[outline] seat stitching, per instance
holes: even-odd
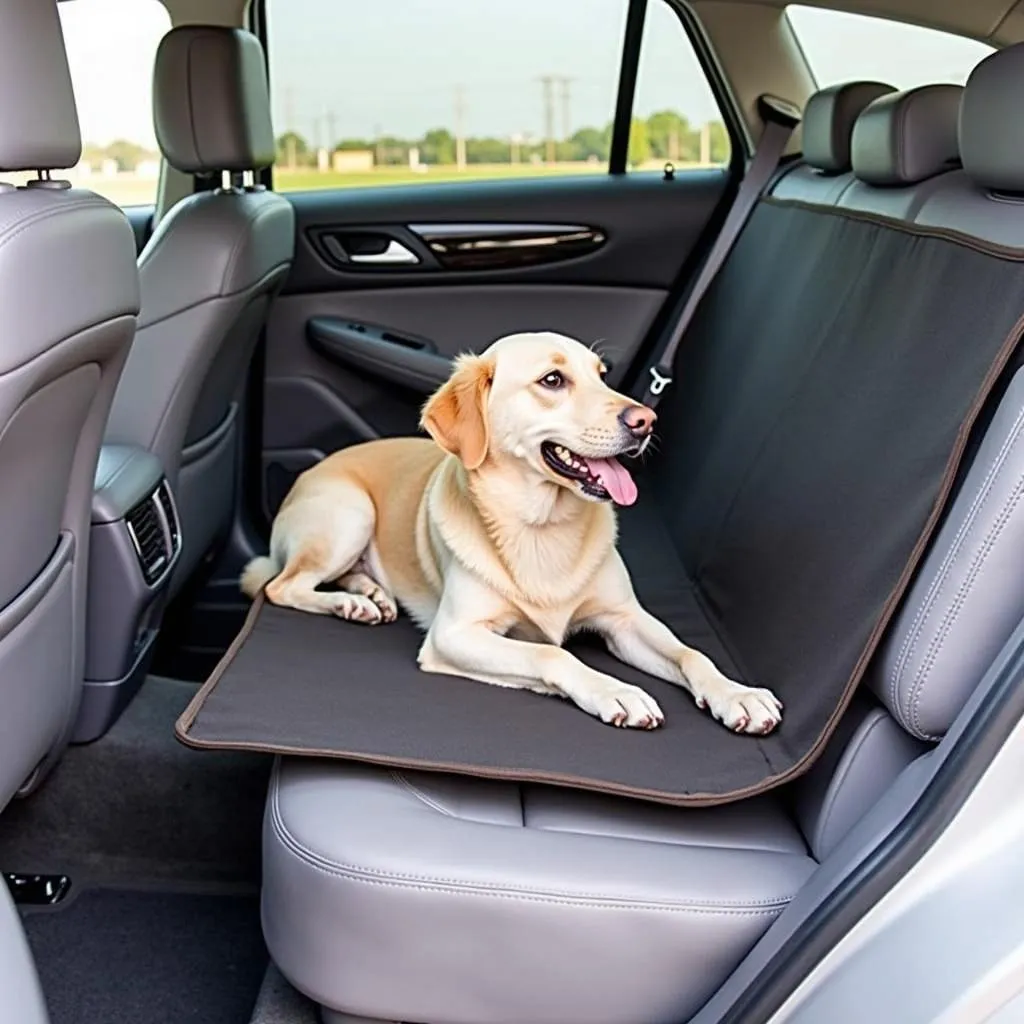
[[[503,885],[481,882],[467,883],[463,880],[387,871],[331,860],[302,844],[287,828],[280,813],[279,796],[279,781],[275,780],[271,806],[273,827],[282,844],[309,866],[322,873],[368,884],[466,895],[489,896],[520,901],[610,909],[651,910],[667,912],[760,916],[781,910],[791,901],[791,895],[757,900],[710,902],[691,900],[676,905],[642,901],[609,901],[607,895],[586,893],[570,894],[538,890],[534,893],[517,891]]]
[[[989,491],[1015,434],[1024,419],[1023,408],[1012,429],[1005,439],[1001,448],[987,470],[986,475],[974,497],[940,566],[939,571],[930,583],[928,590],[902,645],[890,678],[889,696],[895,712],[905,726],[910,725],[904,718],[903,709],[898,700],[898,690],[899,682],[923,629],[923,621],[930,612],[937,592],[943,584],[953,562],[961,547],[965,536],[974,522],[978,511]]]
[[[920,727],[920,698],[925,676],[930,671],[967,601],[967,597],[976,582],[987,559],[1024,494],[1024,474],[1018,478],[1011,500],[1005,502],[999,516],[987,535],[983,544],[972,561],[968,575],[961,584],[953,602],[947,610],[939,632],[932,642],[909,695],[914,726],[919,735],[927,739],[939,738],[928,734]]]
[[[913,694],[908,694],[906,709],[899,698],[899,690],[902,678],[923,634],[926,620],[931,614],[940,592],[944,587],[952,570],[952,565],[961,552],[967,535],[976,522],[979,511],[986,500],[1011,448],[1018,438],[1024,421],[1024,409],[1022,409],[992,462],[960,525],[936,575],[931,582],[916,616],[905,638],[890,676],[889,696],[891,709],[904,728],[912,729],[913,704]]]
[[[42,221],[68,212],[92,208],[99,210],[113,209],[110,204],[89,198],[52,207],[39,211],[23,220],[14,221],[20,226],[12,232],[7,229],[0,228],[0,248],[4,247],[30,228]]]
[[[450,811],[437,801],[426,794],[419,789],[404,776],[401,772],[394,770],[389,773],[392,779],[404,787],[409,793],[429,807],[447,817],[458,819],[458,816]]]

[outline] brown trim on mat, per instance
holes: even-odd
[[[262,593],[256,598],[237,637],[176,723],[175,732],[181,742],[196,749],[241,750],[274,754],[341,759],[377,765],[464,775],[508,781],[536,782],[638,798],[674,806],[715,806],[748,798],[781,786],[804,773],[816,761],[850,703],[879,644],[911,582],[948,503],[972,431],[988,397],[1024,335],[1024,316],[1020,317],[1001,347],[957,433],[933,507],[898,581],[888,597],[830,719],[809,752],[789,768],[754,785],[725,793],[695,793],[688,796],[555,773],[489,768],[397,757],[378,758],[358,753],[242,742],[212,742],[197,740],[187,735],[207,698],[253,630],[266,600]]]
[[[950,242],[983,254],[1015,262],[1024,262],[1024,248],[1006,246],[951,229],[918,224],[868,211],[819,205],[803,200],[765,196],[759,202],[781,208],[793,208],[876,225],[917,237],[934,238]]]
[[[253,601],[241,629],[217,664],[209,677],[200,688],[175,723],[175,732],[179,739],[187,745],[195,747],[206,746],[188,738],[187,733],[210,693],[220,680],[251,633],[266,601],[265,594],[262,590]]]

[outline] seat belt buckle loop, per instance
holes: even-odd
[[[657,367],[651,367],[649,371],[652,379],[649,388],[650,393],[655,396],[659,396],[671,385],[673,378],[670,376],[662,374]]]

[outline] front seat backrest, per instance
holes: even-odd
[[[81,144],[75,103],[55,0],[0,0],[0,567],[0,809],[29,778],[40,779],[67,741],[80,697],[84,666],[86,577],[93,481],[101,440],[116,384],[135,330],[140,298],[132,231],[122,211],[93,193],[71,189],[68,182],[51,178],[51,171],[74,166],[80,158]],[[4,182],[4,172],[28,172],[39,175],[22,188]]]
[[[289,271],[294,249],[294,213],[289,202],[259,186],[230,184],[225,188],[198,193],[176,204],[163,219],[139,259],[142,294],[141,324],[116,396],[106,440],[141,445],[159,456],[175,493],[182,526],[183,549],[171,588],[178,589],[214,542],[227,531],[232,516],[238,455],[238,400],[271,299]],[[263,49],[255,36],[242,30],[209,26],[184,26],[168,32],[158,48],[154,76],[154,115],[157,140],[167,162],[182,172],[200,175],[245,175],[272,164],[275,150]]]

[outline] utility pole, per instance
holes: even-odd
[[[285,93],[285,119],[287,144],[286,165],[291,171],[296,169],[296,143],[294,123],[294,90],[288,86]]]
[[[571,120],[570,107],[571,101],[570,90],[571,78],[567,76],[562,76],[560,80],[561,88],[562,139],[564,141],[568,141],[571,133]]]
[[[375,124],[373,129],[374,137],[373,141],[374,147],[374,163],[375,167],[379,167],[381,164],[381,128],[379,124]]]
[[[546,145],[546,162],[550,164],[555,162],[554,98],[553,91],[555,76],[550,75],[540,76],[543,92],[544,124],[544,133]]]
[[[700,162],[701,166],[706,166],[710,165],[710,123],[704,123],[701,128],[700,135]]]
[[[465,120],[466,110],[465,92],[463,85],[456,85],[455,90],[454,106],[455,122],[456,166],[460,172],[465,170],[466,164]]]
[[[336,135],[335,130],[337,116],[333,110],[329,110],[326,115],[327,133],[328,137],[326,141],[326,147],[329,151],[333,151],[339,140]]]

